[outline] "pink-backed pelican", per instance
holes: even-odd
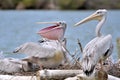
[[[88,17],[79,22],[74,25],[77,26],[84,23],[89,21],[92,20],[98,20],[99,22],[96,28],[96,37],[89,42],[85,47],[83,50],[82,66],[83,72],[88,76],[90,76],[92,74],[97,63],[100,62],[101,64],[101,68],[103,71],[102,62],[112,54],[113,48],[112,40],[112,36],[109,34],[105,36],[103,36],[100,32],[101,29],[103,24],[104,24],[105,20],[106,20],[107,10],[105,9],[100,9],[98,10],[94,13]]]
[[[14,50],[13,52],[16,53],[24,53],[28,55],[28,57],[21,60],[26,61],[31,63],[35,63],[39,65],[42,70],[42,66],[46,68],[54,68],[65,62],[65,59],[67,59],[66,56],[66,52],[64,48],[66,47],[66,40],[64,39],[64,35],[66,27],[66,23],[62,21],[57,21],[59,22],[37,22],[40,24],[55,24],[55,25],[48,27],[45,28],[40,30],[38,33],[40,35],[44,38],[45,38],[44,40],[40,41],[40,43],[29,42],[21,45]],[[60,43],[59,41],[60,39]]]

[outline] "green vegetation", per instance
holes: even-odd
[[[84,5],[85,1],[86,0],[65,0],[67,1],[63,0],[59,0],[59,5],[61,8],[62,9],[78,9],[82,7]]]
[[[27,7],[33,7],[35,3],[36,0],[22,0],[22,3]]]
[[[96,9],[100,8],[115,9],[120,9],[120,0],[0,0],[0,9]]]

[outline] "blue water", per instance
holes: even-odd
[[[21,54],[12,54],[12,51],[18,46],[26,42],[30,42],[30,41],[34,42],[38,41],[41,37],[35,33],[38,31],[42,28],[46,27],[49,25],[41,24],[36,24],[36,22],[42,21],[66,21],[67,25],[67,29],[65,35],[65,36],[67,39],[67,46],[68,50],[72,53],[78,48],[77,41],[78,37],[79,38],[81,42],[83,47],[92,39],[95,37],[95,28],[98,22],[96,21],[92,21],[82,25],[79,27],[74,28],[73,25],[77,22],[88,16],[94,12],[94,10],[82,11],[57,11],[41,10],[17,11],[12,10],[4,11],[1,10],[0,13],[0,50],[3,51],[5,56],[8,57],[14,57],[19,58],[24,56]],[[113,37],[114,50],[112,55],[115,60],[117,59],[117,55],[116,40],[119,36],[120,38],[120,10],[108,10],[108,13],[107,20],[103,27],[101,31],[104,35],[111,34]]]

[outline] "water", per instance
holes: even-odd
[[[18,46],[26,42],[34,42],[38,41],[41,37],[40,36],[36,34],[36,32],[43,28],[48,26],[49,25],[41,24],[43,25],[37,24],[35,23],[37,22],[42,21],[66,21],[68,27],[67,28],[65,35],[68,41],[67,42],[67,46],[68,50],[72,53],[78,48],[77,41],[78,37],[79,38],[81,42],[83,47],[92,39],[95,37],[95,26],[97,25],[97,21],[92,21],[82,25],[79,27],[74,28],[73,25],[77,22],[93,13],[94,11],[95,10],[91,11],[48,11],[50,10],[41,11],[37,10],[21,11],[7,10],[9,11],[0,11],[0,51],[1,49],[4,53],[6,57],[12,57],[19,58],[23,57],[23,54],[12,54],[12,51]],[[108,13],[107,20],[103,27],[101,31],[104,35],[111,34],[113,37],[114,50],[112,55],[115,61],[117,58],[116,39],[116,38],[120,37],[120,10],[109,10]]]

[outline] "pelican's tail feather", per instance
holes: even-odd
[[[22,45],[18,47],[12,52],[15,53],[19,53],[20,51],[21,49],[22,51],[23,45]]]
[[[95,66],[92,66],[90,70],[86,69],[85,70],[83,69],[84,74],[88,76],[89,76],[93,73]]]
[[[86,75],[87,76],[91,76],[91,75],[93,72],[96,65],[96,62],[92,60],[94,59],[91,58],[91,56],[87,56],[83,58],[85,59],[82,60],[82,67],[83,71]]]

